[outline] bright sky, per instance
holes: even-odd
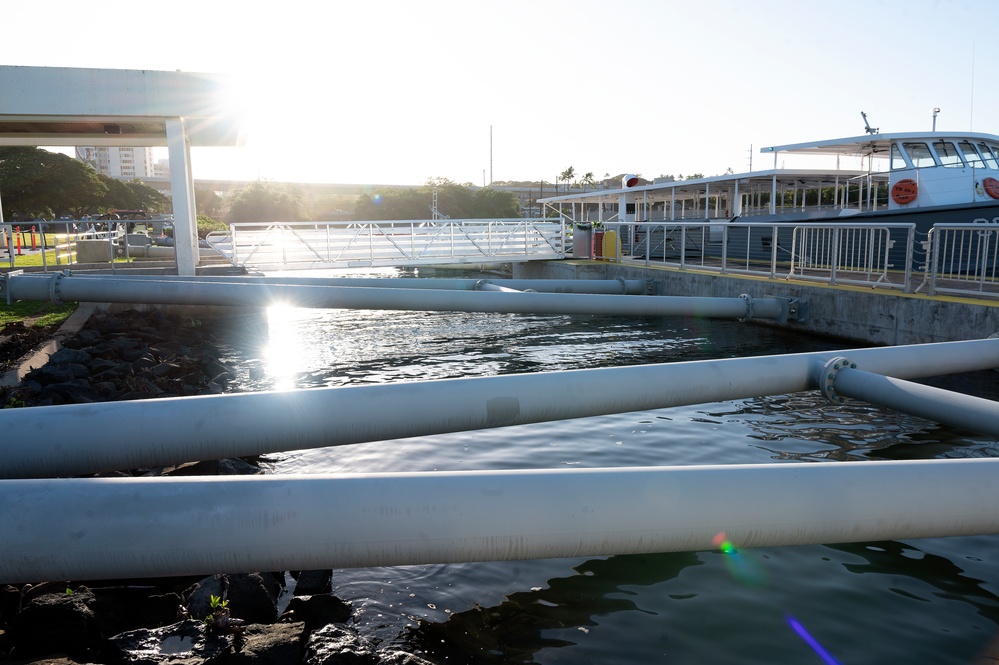
[[[941,108],[936,129],[999,133],[999,51],[995,47],[994,7],[979,0],[733,0],[398,0],[243,3],[183,0],[155,3],[114,0],[36,0],[30,3],[4,3],[0,64],[225,72],[248,84],[252,101],[243,104],[251,132],[247,148],[196,148],[192,158],[195,177],[341,183],[420,184],[433,176],[482,185],[484,180],[553,180],[567,167],[599,177],[629,172],[647,177],[748,171],[751,145],[754,170],[770,167],[758,150],[762,146],[864,134],[861,110],[883,132],[929,130],[934,106]]]

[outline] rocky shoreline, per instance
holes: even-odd
[[[329,665],[344,664],[424,665],[434,662],[418,655],[379,645],[361,635],[352,625],[351,605],[330,594],[332,571],[282,571],[205,577],[75,582],[53,581],[0,587],[0,662],[35,663],[228,663]],[[225,393],[235,377],[235,370],[224,362],[214,324],[154,310],[95,314],[78,333],[65,339],[46,364],[29,372],[17,387],[0,388],[0,403],[8,407],[35,406]],[[263,473],[255,459],[193,461],[165,468],[123,470],[110,475],[136,476]]]

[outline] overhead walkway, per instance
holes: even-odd
[[[207,239],[208,245],[235,266],[259,268],[263,270],[471,264],[560,259],[566,257],[566,226],[559,220],[543,219],[432,220],[331,222],[286,222],[270,224],[232,224],[227,232],[211,233]]]

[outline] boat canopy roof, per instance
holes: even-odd
[[[775,153],[784,153],[808,155],[868,156],[872,154],[887,157],[892,143],[896,141],[915,141],[920,140],[929,142],[943,140],[974,140],[999,141],[999,136],[981,133],[935,131],[931,132],[870,134],[853,137],[764,147],[760,149],[760,153],[770,154]]]
[[[841,185],[854,178],[871,177],[887,180],[887,172],[875,173],[873,167],[846,169],[839,168],[839,158],[844,157],[872,160],[889,159],[893,142],[923,142],[930,143],[943,140],[999,143],[999,136],[981,133],[936,131],[928,132],[871,134],[837,139],[761,147],[760,154],[775,154],[775,168],[771,169],[685,180],[676,180],[626,188],[597,189],[579,193],[571,193],[539,199],[538,203],[591,203],[608,202],[623,194],[633,201],[641,197],[650,202],[697,192],[701,194],[737,187],[743,192],[757,188],[770,187],[774,184],[809,188],[831,186],[837,179]],[[778,154],[837,158],[834,168],[776,168],[776,158]]]

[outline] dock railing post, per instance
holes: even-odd
[[[911,282],[912,278],[912,263],[914,258],[915,238],[915,226],[910,224],[906,234],[905,272],[904,293],[912,293],[912,287]]]
[[[834,226],[832,230],[830,245],[830,285],[836,285],[837,274],[837,270],[839,259],[839,228]]]
[[[939,265],[939,257],[940,229],[933,227],[928,233],[931,255],[930,259],[927,263],[930,274],[930,278],[929,295],[936,295],[936,284]]]

